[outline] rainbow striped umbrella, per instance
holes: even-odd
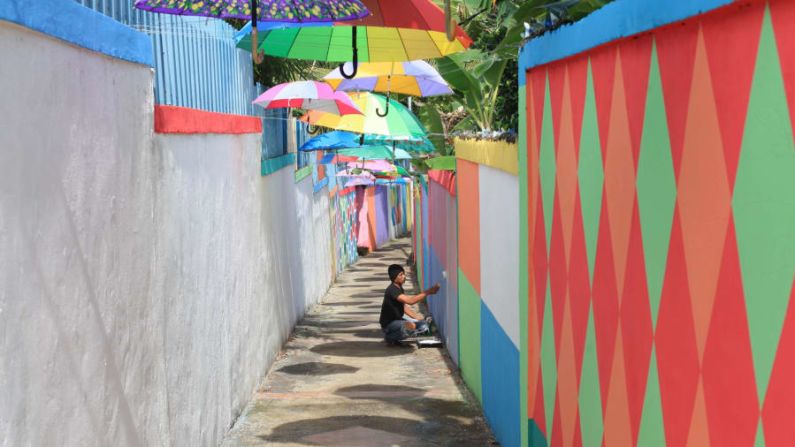
[[[288,108],[299,108],[327,113],[339,116],[344,115],[361,115],[362,111],[351,99],[347,93],[333,90],[328,84],[316,81],[299,81],[280,84],[269,89],[252,102],[267,109]]]
[[[317,111],[309,111],[300,118],[304,122],[333,129],[344,130],[358,133],[384,135],[394,138],[404,137],[409,138],[422,138],[426,136],[426,132],[422,125],[410,110],[397,101],[385,98],[381,95],[364,92],[348,93],[353,101],[363,113],[362,115],[352,115],[340,116]],[[392,112],[385,116],[380,116],[377,110],[385,110],[387,101],[391,104]]]

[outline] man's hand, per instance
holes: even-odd
[[[425,291],[426,295],[431,295],[436,294],[439,290],[440,289],[440,285],[437,283]]]

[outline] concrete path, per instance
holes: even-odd
[[[464,385],[445,351],[441,349],[388,346],[383,340],[378,321],[383,292],[388,283],[387,266],[393,262],[405,265],[411,249],[409,239],[401,239],[363,258],[341,275],[321,303],[313,307],[298,325],[260,388],[223,443],[224,447],[273,445],[278,446],[401,446],[485,446],[496,445],[477,403]]]

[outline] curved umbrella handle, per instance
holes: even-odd
[[[382,117],[382,118],[387,116],[389,112],[390,97],[388,92],[386,99],[386,105],[385,110],[382,114],[380,108],[376,108],[376,112],[377,116]]]
[[[353,70],[351,74],[346,73],[344,70],[344,63],[340,65],[339,69],[342,76],[346,79],[353,79],[356,75],[358,71],[358,58],[357,35],[357,27],[353,25],[352,30],[352,54],[353,56],[352,60]]]
[[[259,64],[263,61],[264,57],[264,53],[258,49],[258,34],[257,23],[258,17],[257,8],[259,0],[251,0],[251,7],[252,33],[252,40],[251,44],[252,58],[254,64]]]

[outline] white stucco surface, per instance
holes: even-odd
[[[479,164],[480,218],[481,294],[483,300],[498,322],[518,350],[520,345],[519,292],[519,192],[518,177],[501,170]]]
[[[0,445],[120,446],[125,445],[216,446],[247,401],[306,307],[322,298],[332,279],[331,243],[327,195],[313,195],[311,182],[296,185],[289,167],[264,178],[259,173],[260,135],[153,135],[152,69],[103,56],[0,21],[0,82],[13,88],[0,89],[0,393]]]

